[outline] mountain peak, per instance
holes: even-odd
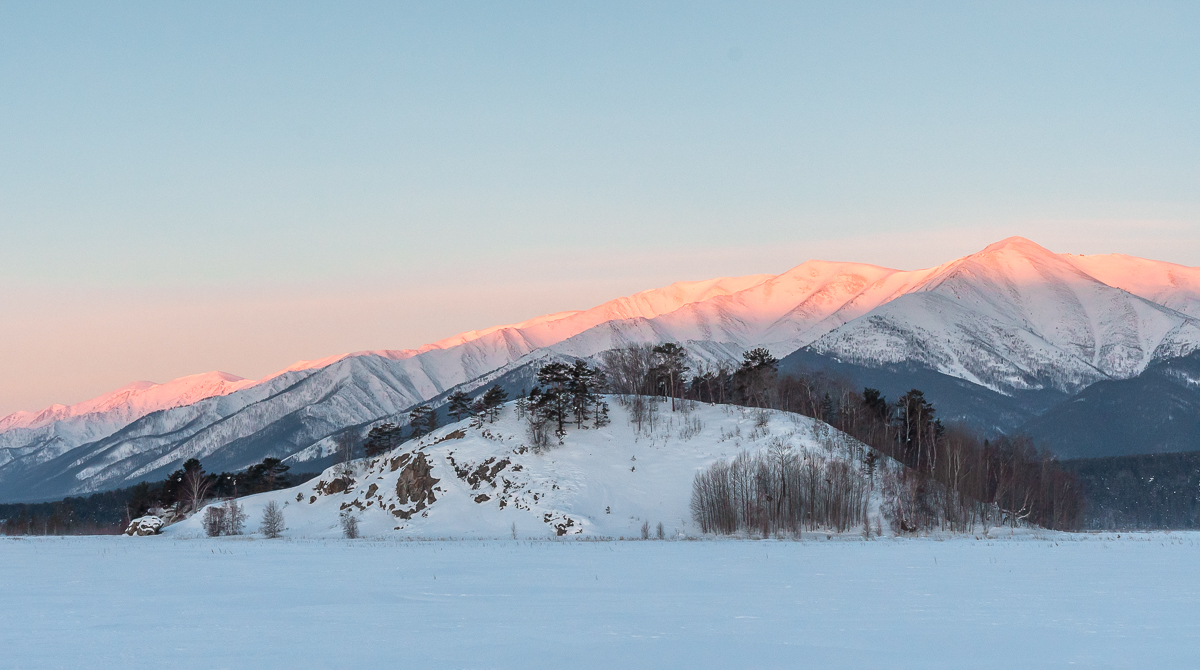
[[[13,428],[36,428],[62,419],[117,410],[134,417],[154,411],[191,403],[216,395],[224,395],[256,383],[226,372],[212,371],[180,377],[164,383],[157,383],[149,381],[135,381],[96,397],[70,405],[55,404],[36,412],[19,411],[0,418],[0,432]]]
[[[973,255],[978,256],[1011,250],[1024,255],[1041,255],[1054,256],[1055,254],[1049,250],[1026,238],[1018,236],[1012,236],[992,244],[986,247],[981,251]]]

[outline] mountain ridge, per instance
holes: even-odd
[[[1200,346],[1200,322],[1186,312],[1200,303],[1200,270],[1132,257],[1096,257],[1056,254],[1024,238],[1008,238],[968,256],[924,270],[899,270],[861,263],[808,260],[784,273],[681,282],[608,301],[590,309],[552,313],[516,323],[469,331],[413,349],[353,352],[295,364],[260,380],[225,379],[231,390],[148,412],[115,413],[108,422],[78,417],[49,421],[32,430],[13,425],[0,432],[0,495],[52,496],[119,486],[171,468],[187,457],[201,456],[234,470],[265,456],[323,458],[338,431],[391,417],[456,388],[468,389],[545,357],[591,358],[612,347],[673,341],[686,345],[697,367],[735,366],[744,350],[762,346],[780,358],[802,349],[850,364],[926,369],[1007,395],[1043,390],[1070,395],[1099,380],[1135,377],[1154,360],[1190,353]],[[1088,268],[1136,291],[1109,285],[1088,272]]]

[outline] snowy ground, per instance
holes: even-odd
[[[0,666],[96,668],[233,667],[691,667],[1014,668],[1057,667],[1194,668],[1200,660],[1200,532],[1114,536],[1047,534],[1012,538],[936,540],[675,541],[671,542],[312,540],[126,538],[0,539]]]

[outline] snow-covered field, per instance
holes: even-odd
[[[510,541],[303,540],[130,538],[0,539],[0,667],[197,668],[531,667],[1194,668],[1200,660],[1200,533],[1098,535],[1036,534],[1008,537],[995,538],[763,541]]]

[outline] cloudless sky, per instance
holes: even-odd
[[[465,330],[593,304],[674,281],[785,270],[810,258],[869,262],[908,269],[938,264],[1018,233],[1059,252],[1134,254],[1196,266],[1200,255],[1200,4],[1151,2],[853,3],[328,3],[0,2],[0,413],[82,400],[138,378],[158,381],[215,368],[255,378],[299,360],[359,349],[412,347]]]

